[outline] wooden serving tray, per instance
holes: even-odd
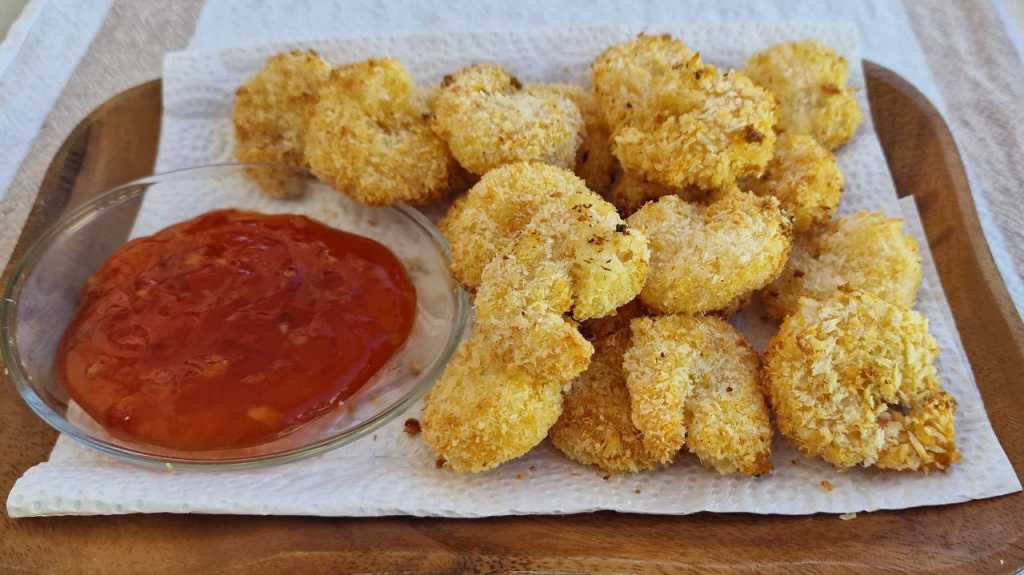
[[[948,506],[862,514],[848,522],[829,515],[793,517],[703,513],[684,517],[646,516],[607,512],[579,515],[474,519],[254,517],[163,515],[13,519],[0,516],[0,572],[149,573],[395,572],[428,573],[523,572],[745,572],[762,573],[893,572],[1010,573],[1024,568],[1024,493]],[[935,260],[992,423],[1019,476],[1024,472],[1024,331],[984,240],[958,151],[944,121],[922,94],[893,72],[868,62],[864,63],[873,115],[899,193],[916,197]],[[96,110],[75,129],[52,162],[11,260],[17,262],[31,242],[66,210],[108,188],[151,173],[155,160],[161,112],[161,82],[153,81],[116,96]],[[24,405],[10,382],[0,382],[0,493],[4,498],[22,472],[47,457],[57,435]],[[2,276],[5,282],[13,267],[10,263]]]

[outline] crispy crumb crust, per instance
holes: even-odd
[[[755,83],[765,88],[774,95],[779,107],[779,130],[786,133],[811,135],[826,148],[833,150],[850,140],[864,118],[851,89],[847,87],[848,67],[846,60],[830,48],[814,40],[779,44],[756,54],[747,62],[743,71]]]
[[[609,473],[637,472],[656,468],[671,461],[651,453],[645,448],[642,435],[632,423],[630,397],[622,367],[623,355],[632,340],[628,326],[617,331],[603,335],[594,341],[595,353],[587,370],[576,379],[565,397],[562,415],[548,433],[553,445],[571,459],[580,463],[594,465]]]
[[[757,354],[735,328],[717,317],[678,315],[635,319],[631,322],[632,345],[624,354],[623,367],[631,400],[631,419],[642,434],[645,448],[665,463],[684,445],[699,458],[704,465],[724,474],[737,473],[752,475],[768,473],[772,468],[770,461],[772,431],[767,406],[758,381],[759,359]]]
[[[770,195],[776,197],[782,206],[793,216],[794,230],[798,233],[804,232],[817,225],[829,222],[838,208],[844,183],[835,156],[809,135],[782,134],[777,140],[775,154],[761,178],[750,178],[741,186],[759,195]]]
[[[913,238],[904,232],[902,220],[888,217],[878,212],[861,212],[852,215],[841,217],[798,237],[794,245],[792,255],[778,279],[761,291],[759,295],[767,313],[773,318],[780,319],[797,309],[801,297],[827,298],[840,289],[865,291],[894,304],[910,307],[914,305],[921,280],[921,259],[917,245]]]
[[[481,175],[502,165],[525,161],[537,161],[568,168],[574,165],[584,130],[584,120],[579,110],[569,97],[543,87],[525,87],[514,77],[499,66],[491,64],[477,64],[445,77],[440,92],[433,101],[433,128],[436,134],[446,141],[458,162],[470,172]]]
[[[307,166],[304,157],[306,130],[315,105],[320,87],[330,74],[330,65],[312,51],[293,51],[270,57],[262,69],[248,79],[236,92],[233,113],[236,157],[240,162],[278,164],[303,168]],[[303,192],[303,182],[288,171],[252,170],[249,174],[267,196],[279,198],[294,197]]]
[[[918,312],[888,303],[865,292],[840,293],[828,300],[803,299],[798,310],[788,316],[766,350],[763,383],[768,392],[780,431],[792,440],[804,454],[821,457],[837,467],[870,466],[907,470],[944,470],[961,458],[955,446],[954,421],[956,401],[940,387],[934,362],[939,352],[936,342],[929,333],[927,319]]]
[[[305,156],[314,174],[338,190],[365,204],[386,205],[403,202],[422,203],[437,199],[445,193],[457,168],[444,142],[430,130],[429,116],[424,95],[417,91],[408,72],[396,59],[372,59],[335,69],[322,87],[308,131]]]
[[[650,272],[640,297],[645,306],[660,313],[699,313],[730,308],[740,299],[771,282],[781,272],[789,255],[792,223],[773,197],[759,197],[746,192],[733,191],[708,206],[691,204],[673,195],[665,196],[646,205],[626,220],[648,237],[651,248]]]

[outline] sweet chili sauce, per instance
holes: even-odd
[[[156,445],[185,450],[213,449],[256,444],[313,418],[354,394],[407,340],[415,319],[416,291],[400,261],[386,247],[371,239],[336,230],[306,217],[225,210],[211,212],[128,243],[118,249],[85,286],[77,313],[64,335],[58,354],[57,374],[73,400],[113,434]]]

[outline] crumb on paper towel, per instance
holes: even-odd
[[[442,457],[438,457],[435,462],[435,466],[438,470],[439,469],[443,468],[446,464],[446,460]]]
[[[845,521],[851,520],[856,518],[857,517],[857,513],[853,512],[851,513],[846,513],[839,515],[839,519]]]
[[[524,477],[522,473],[517,473],[515,477],[518,480],[522,480]]]
[[[820,484],[822,489],[826,492],[832,492],[834,489],[834,485],[828,480],[821,480]]]
[[[421,430],[421,424],[417,419],[413,418],[408,418],[404,423],[404,431],[409,437],[414,437],[420,434]]]

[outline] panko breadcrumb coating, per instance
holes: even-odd
[[[773,155],[775,140],[776,105],[772,96],[736,71],[722,73],[708,64],[693,70],[682,70],[671,72],[658,93],[632,111],[613,133],[612,150],[626,172],[633,172],[664,185],[679,188],[721,189],[735,184],[738,178],[760,175]]]
[[[317,100],[317,95],[321,85],[329,76],[332,67],[313,51],[293,51],[272,56],[260,71],[248,79],[236,92],[233,114],[236,158],[243,163],[281,164],[305,169],[304,149],[307,127]],[[290,173],[262,169],[249,172],[265,195],[278,198],[295,197],[303,192],[303,182]]]
[[[648,98],[660,91],[662,82],[676,71],[695,72],[703,67],[700,56],[679,40],[667,34],[653,36],[642,34],[635,39],[610,47],[595,59],[592,68],[592,75],[595,97],[608,125],[614,130],[634,111],[644,106]]]
[[[762,177],[749,179],[745,188],[759,195],[771,195],[777,198],[782,206],[793,216],[795,231],[799,233],[831,220],[839,204],[844,181],[834,155],[810,136],[804,135],[783,134],[777,140],[775,154]]]
[[[779,44],[756,54],[747,62],[743,71],[753,82],[773,93],[779,108],[779,129],[785,133],[811,135],[826,148],[833,150],[850,140],[864,118],[851,89],[847,88],[848,66],[847,61],[830,48],[814,40]]]
[[[828,300],[803,299],[798,309],[787,317],[767,348],[763,377],[780,430],[807,455],[820,456],[840,469],[859,465],[908,470],[944,470],[960,459],[954,436],[955,400],[940,388],[934,363],[938,353],[937,344],[928,331],[928,321],[920,314],[863,292],[841,293]]]
[[[729,308],[737,300],[768,284],[782,271],[790,252],[792,223],[774,197],[760,197],[736,190],[709,205],[691,204],[671,194],[647,204],[626,221],[648,237],[651,250],[650,271],[640,299],[649,309],[662,313],[701,313]]]
[[[753,475],[768,473],[772,468],[770,461],[772,431],[768,408],[758,382],[759,357],[737,330],[717,317],[677,315],[634,319],[631,325],[632,345],[624,354],[623,367],[631,400],[631,415],[634,425],[642,432],[645,449],[666,462],[684,445],[701,460],[702,464],[723,474],[738,473]]]
[[[711,194],[705,190],[693,187],[682,189],[673,188],[649,181],[639,175],[631,173],[622,173],[616,180],[608,193],[609,199],[619,210],[623,214],[628,216],[640,209],[648,201],[655,200],[666,195],[676,195],[687,201],[700,202],[709,198]]]
[[[408,72],[396,59],[372,59],[335,69],[321,89],[319,101],[309,125],[305,154],[311,169],[316,176],[340,191],[365,204],[382,205],[404,202],[421,203],[439,198],[448,188],[455,166],[445,144],[430,128],[426,99],[417,91]]]
[[[595,341],[595,353],[588,369],[575,380],[565,398],[561,416],[549,432],[553,445],[570,458],[580,463],[594,465],[609,473],[635,472],[653,469],[671,462],[671,457],[666,459],[651,453],[645,448],[642,435],[632,423],[630,397],[622,367],[623,356],[631,341],[630,331],[627,327],[616,332],[604,335]]]
[[[482,175],[502,165],[525,161],[537,161],[564,167],[573,167],[584,129],[583,116],[570,98],[543,87],[523,87],[519,81],[499,66],[491,64],[477,64],[444,78],[441,91],[433,102],[433,130],[447,142],[457,161],[470,172]]]
[[[461,472],[481,472],[524,454],[543,440],[561,413],[562,407],[563,382],[535,378],[523,370],[494,361],[484,341],[475,333],[459,349],[427,396],[421,424],[424,438],[446,467]]]
[[[551,206],[565,215],[577,205],[590,207],[572,218],[594,219],[593,225],[598,225],[590,235],[572,235],[572,231],[563,227],[562,233],[569,233],[562,247],[600,255],[611,247],[629,243],[646,244],[646,240],[630,237],[627,229],[608,235],[623,223],[612,206],[587,188],[584,182],[567,170],[538,163],[521,163],[501,167],[488,173],[465,195],[458,199],[438,226],[452,248],[452,274],[467,289],[474,290],[479,287],[484,268],[495,256],[509,248],[514,240],[542,209]],[[634,264],[643,264],[627,276],[635,279],[638,273],[646,273],[647,250],[644,246],[637,254],[639,258]],[[577,267],[577,279],[584,283],[587,276],[583,267]]]
[[[913,307],[921,280],[921,260],[916,241],[903,231],[903,220],[891,218],[877,212],[860,212],[853,215],[842,217],[797,238],[790,259],[778,279],[759,293],[767,314],[778,320],[795,310],[801,297],[826,298],[841,289],[866,291],[892,303],[906,307]]]
[[[589,189],[604,195],[611,185],[617,162],[611,152],[610,143],[611,133],[606,121],[598,108],[592,91],[578,86],[565,84],[543,84],[530,87],[536,91],[547,91],[564,96],[574,102],[582,115],[585,127],[583,139],[577,151],[574,172],[586,182]]]

